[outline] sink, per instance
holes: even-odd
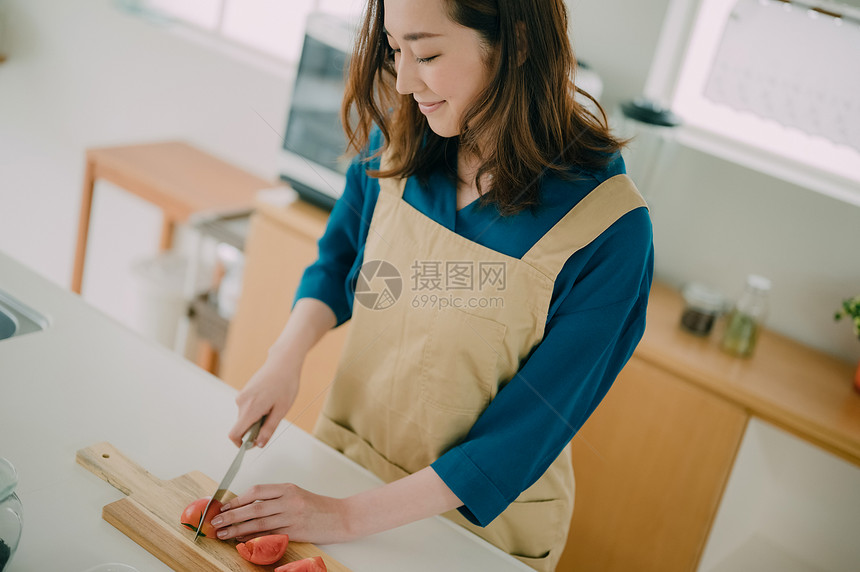
[[[10,338],[41,331],[47,328],[49,323],[45,317],[4,292],[0,289],[0,341]]]

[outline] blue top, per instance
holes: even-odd
[[[499,391],[463,441],[431,464],[435,471],[464,504],[459,511],[471,521],[484,527],[545,472],[601,401],[642,337],[653,268],[652,230],[647,208],[638,208],[626,214],[589,245],[571,255],[556,279],[543,338],[523,363],[517,375]],[[579,175],[574,181],[545,177],[541,189],[541,206],[501,219],[494,207],[482,208],[477,201],[457,211],[455,186],[441,173],[433,173],[426,188],[413,177],[406,184],[402,199],[431,219],[466,238],[491,249],[519,259],[577,203],[604,180],[626,171],[620,154],[602,171],[573,170]],[[319,241],[319,259],[306,269],[295,298],[311,297],[322,301],[333,309],[339,325],[351,318],[353,297],[350,285],[363,264],[365,241],[380,189],[378,180],[365,174],[366,169],[379,169],[379,157],[363,164],[359,160],[382,146],[381,133],[377,130],[372,136],[367,151],[354,160],[347,173],[344,193],[334,206],[324,235]]]

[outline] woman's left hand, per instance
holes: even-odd
[[[226,503],[221,513],[213,519],[212,524],[218,529],[217,534],[220,539],[245,539],[268,534],[288,534],[291,541],[327,544],[350,541],[356,537],[350,530],[346,499],[337,499],[312,493],[292,484],[257,485]]]
[[[350,541],[455,509],[463,504],[431,467],[426,467],[410,475],[342,499],[318,495],[291,484],[258,485],[225,504],[221,513],[211,521],[218,530],[218,538],[225,539],[236,538],[242,540],[269,534],[288,534],[292,541],[330,544]]]

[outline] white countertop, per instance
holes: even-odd
[[[25,509],[22,541],[6,572],[83,571],[100,563],[123,562],[144,572],[170,569],[101,518],[101,507],[122,497],[122,493],[75,463],[76,450],[106,440],[159,478],[169,479],[197,469],[218,480],[236,452],[226,435],[235,418],[235,390],[181,357],[131,331],[88,305],[79,297],[41,277],[0,252],[0,289],[47,316],[52,325],[45,331],[0,341],[0,455],[9,459],[19,472],[18,494]],[[445,519],[436,517],[350,543],[322,547],[325,551],[356,572],[485,571],[499,572],[531,569]],[[378,485],[379,479],[302,431],[283,422],[266,450],[253,449],[248,455],[231,489],[237,493],[258,482],[292,482],[320,494],[343,496]]]

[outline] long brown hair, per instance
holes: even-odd
[[[568,35],[567,13],[563,0],[444,0],[450,20],[477,31],[493,56],[488,60],[492,75],[489,83],[463,115],[458,138],[445,138],[434,134],[412,96],[399,94],[395,89],[396,71],[384,30],[384,0],[368,0],[350,64],[341,115],[350,148],[358,151],[365,147],[375,123],[384,137],[390,160],[387,170],[368,172],[375,177],[428,177],[431,171],[441,166],[456,180],[456,164],[451,165],[452,140],[459,152],[478,154],[478,141],[494,141],[493,147],[482,154],[476,181],[480,181],[485,174],[492,176],[489,194],[478,186],[482,204],[494,203],[502,215],[514,214],[539,202],[540,177],[547,171],[567,178],[570,167],[603,168],[624,144],[610,134],[605,112],[591,96],[574,85],[576,62]],[[577,92],[595,103],[599,118],[575,98]]]

